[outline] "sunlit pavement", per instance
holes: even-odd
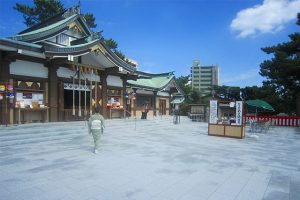
[[[173,125],[171,117],[158,118],[145,120],[107,120],[105,133],[101,137],[101,147],[98,154],[92,153],[93,147],[92,137],[88,134],[85,122],[71,122],[21,125],[17,126],[0,126],[0,199],[7,200],[21,199],[28,200],[54,200],[58,199],[69,200],[149,200],[189,200],[216,199],[220,200],[235,199],[243,200],[268,199],[272,200],[281,199],[300,200],[300,128],[272,127],[268,133],[258,133],[256,137],[249,137],[248,133],[246,139],[236,139],[207,136],[207,123],[192,122],[185,117],[181,117],[181,124]]]

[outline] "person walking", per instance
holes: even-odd
[[[103,130],[105,127],[105,121],[103,117],[100,113],[100,111],[99,107],[96,107],[95,110],[95,114],[94,114],[89,118],[88,123],[88,130],[89,134],[92,134],[94,141],[94,153],[97,154],[98,152],[99,145],[101,134],[103,134]]]

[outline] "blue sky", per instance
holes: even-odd
[[[118,42],[119,48],[126,56],[138,61],[140,70],[153,73],[175,71],[176,76],[188,75],[194,59],[199,59],[202,65],[212,65],[218,64],[220,68],[220,84],[224,85],[245,87],[256,85],[261,86],[264,78],[259,75],[259,64],[271,57],[260,50],[261,48],[283,42],[288,40],[288,35],[299,30],[299,26],[295,25],[296,19],[296,13],[300,11],[300,0],[81,0],[81,13],[91,12],[95,15],[98,31],[103,30],[104,37],[112,38]],[[26,28],[23,22],[22,15],[12,8],[16,2],[32,5],[32,0],[0,0],[0,37],[11,36]],[[78,2],[77,0],[63,0],[64,7],[69,7]]]

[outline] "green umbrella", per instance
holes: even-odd
[[[257,114],[258,111],[267,112],[273,112],[275,111],[273,107],[268,103],[265,101],[257,99],[253,100],[250,100],[246,101],[247,106],[248,110],[252,110],[254,109]]]

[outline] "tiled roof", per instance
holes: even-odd
[[[26,48],[30,50],[37,51],[42,51],[42,45],[40,45],[32,43],[20,41],[15,40],[7,38],[0,38],[0,44],[4,45],[8,45],[16,48]]]
[[[171,104],[179,104],[183,103],[185,99],[183,95],[179,95],[181,96],[174,96],[171,102]]]
[[[141,88],[155,90],[160,90],[166,87],[175,77],[173,73],[173,72],[157,74],[152,74],[139,72],[137,73],[141,75],[148,75],[149,77],[150,78],[145,78],[137,79],[136,81],[132,80],[128,80],[127,82],[129,85],[134,87],[135,86]]]
[[[67,26],[69,24],[76,20],[78,17],[79,16],[75,14],[63,20],[57,22],[48,26],[38,29],[22,34],[16,35],[16,36],[12,38],[16,40],[26,41],[30,41],[35,40],[39,38],[43,38],[51,35],[60,31],[64,30]]]

